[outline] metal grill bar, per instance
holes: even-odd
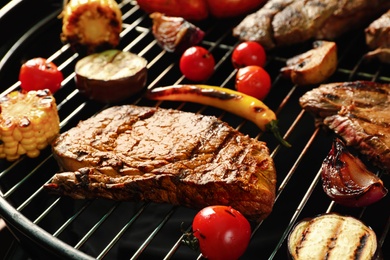
[[[152,203],[134,203],[116,202],[108,205],[98,200],[79,202],[70,201],[66,198],[57,198],[49,196],[42,190],[42,185],[50,181],[55,169],[47,173],[46,165],[51,165],[54,159],[50,152],[45,152],[38,161],[22,158],[12,163],[0,165],[0,184],[2,194],[0,204],[5,210],[4,218],[12,222],[12,214],[28,218],[23,224],[32,222],[34,230],[10,222],[11,226],[28,233],[33,232],[47,232],[51,235],[32,237],[41,244],[47,243],[54,252],[69,259],[89,259],[89,255],[97,259],[110,258],[121,245],[129,243],[127,236],[133,234],[135,229],[144,230],[138,223],[160,207]],[[274,211],[268,219],[253,225],[252,242],[244,259],[285,259],[286,239],[294,224],[301,218],[332,211],[341,211],[369,221],[372,208],[352,210],[340,208],[328,199],[318,190],[320,178],[320,163],[310,167],[313,151],[318,152],[318,157],[322,159],[330,147],[324,147],[322,140],[328,138],[321,129],[314,127],[314,122],[296,103],[298,98],[305,90],[286,81],[277,72],[275,74],[270,98],[266,100],[283,122],[290,123],[285,127],[285,138],[295,141],[291,152],[281,147],[265,134],[250,128],[247,121],[234,122],[232,126],[255,138],[263,139],[269,143],[271,155],[276,162],[283,162],[278,171],[278,188]],[[123,18],[122,49],[126,51],[135,51],[141,56],[148,57],[148,70],[158,70],[158,74],[149,79],[148,89],[165,83],[169,77],[169,84],[179,84],[186,81],[183,76],[176,73],[178,59],[162,50],[151,35],[149,18],[136,6],[135,1],[122,1],[120,5],[123,12]],[[108,106],[87,101],[79,97],[78,89],[74,89],[74,73],[73,68],[78,56],[70,50],[69,45],[60,45],[54,53],[47,53],[48,59],[55,62],[61,70],[67,71],[58,100],[58,111],[62,115],[60,127],[63,131],[73,126],[77,120],[85,119]],[[238,42],[232,39],[230,31],[217,21],[209,21],[213,23],[206,29],[206,39],[201,43],[217,56],[216,71],[225,76],[212,78],[212,83],[225,87],[231,86],[236,72],[235,68],[225,69],[234,48]],[[390,82],[387,65],[380,65],[374,70],[367,71],[363,57],[350,67],[348,61],[355,50],[355,41],[361,41],[362,35],[355,35],[344,48],[339,56],[339,67],[333,80],[346,80],[363,79],[384,82]],[[178,225],[174,218],[183,213],[180,207],[167,205],[147,233],[138,240],[134,249],[128,253],[130,259],[142,259],[149,256],[161,234],[166,235],[172,232],[166,230],[168,225]],[[56,25],[56,11],[31,29],[11,50],[0,63],[0,71],[18,53],[22,52],[31,37],[50,24]],[[184,233],[178,232],[169,245],[164,247],[159,255],[159,259],[174,259],[184,252],[195,259],[201,258],[198,253],[188,253],[181,243]],[[303,48],[292,49],[287,53],[271,52],[266,68],[276,67],[274,72],[284,64],[287,58],[301,52]],[[389,211],[380,223],[370,222],[374,227],[379,237],[380,246],[385,243],[390,226]],[[89,222],[87,230],[81,230],[76,239],[68,239],[67,236],[82,226],[86,214],[95,213],[95,204],[108,209]],[[210,107],[179,102],[171,105],[182,110],[188,109],[197,113],[210,113]],[[122,218],[117,233],[110,233],[106,226],[117,222],[118,214],[123,212],[123,208],[134,210]],[[102,230],[108,232],[105,245],[97,245],[95,250],[89,250],[90,245],[96,246],[96,237]],[[29,189],[23,194],[25,188],[41,175],[45,176],[37,188]],[[229,113],[218,110],[212,110],[213,114],[223,120],[232,117]],[[0,94],[3,96],[19,87],[17,82]],[[189,218],[185,218],[188,232],[191,227],[191,213]],[[141,105],[146,102],[140,97],[132,102]],[[168,102],[155,102],[155,106],[165,106]],[[55,222],[58,210],[63,219]],[[312,209],[313,200],[320,202]],[[303,124],[308,130],[301,134]],[[302,174],[309,174],[303,182]],[[387,199],[380,205],[389,205]],[[360,50],[358,55],[363,55],[365,50]],[[301,169],[308,169],[309,173],[304,173]],[[31,213],[31,207],[39,207]],[[294,111],[289,111],[291,106],[295,107]],[[67,250],[60,250],[65,244]],[[387,175],[383,177],[388,184]],[[64,208],[71,213],[64,212]]]
[[[127,230],[142,213],[147,205],[149,204],[145,203],[144,203],[142,207],[137,211],[137,214],[132,217],[129,222],[126,223],[120,231],[110,242],[107,246],[99,255],[97,258],[98,259],[102,259],[115,244],[124,234]]]

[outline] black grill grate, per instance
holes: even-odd
[[[180,243],[184,229],[189,228],[196,211],[176,206],[136,202],[118,202],[98,200],[80,201],[48,195],[42,188],[59,169],[48,147],[39,157],[34,159],[24,158],[12,163],[0,161],[0,181],[2,196],[0,200],[0,213],[16,236],[31,255],[41,258],[51,256],[67,259],[86,259],[90,257],[100,259],[196,259],[200,256]],[[280,147],[271,135],[260,133],[256,126],[222,110],[191,103],[169,102],[158,103],[143,99],[141,94],[123,102],[149,106],[157,105],[210,115],[215,115],[244,133],[267,142],[275,162],[278,175],[277,198],[272,214],[260,224],[253,224],[253,233],[250,245],[242,259],[287,259],[286,238],[293,225],[300,219],[331,211],[355,216],[374,228],[384,252],[388,243],[389,215],[389,197],[367,208],[351,209],[333,204],[322,191],[319,172],[321,164],[331,146],[332,133],[314,127],[314,119],[300,108],[298,100],[309,88],[295,86],[280,76],[279,71],[287,59],[310,48],[311,42],[294,47],[270,52],[266,67],[273,80],[272,90],[264,102],[277,113],[282,131],[293,148]],[[3,91],[2,96],[18,88],[17,75],[21,61],[38,56],[48,57],[60,67],[65,77],[62,88],[55,95],[59,111],[62,132],[76,125],[78,121],[88,118],[107,106],[87,100],[79,94],[74,85],[74,66],[78,56],[60,42],[61,21],[57,19],[58,8],[47,19],[37,23],[13,46],[0,63],[0,74],[8,73],[15,83]],[[148,60],[148,88],[186,82],[178,68],[178,56],[161,50],[150,31],[151,19],[137,7],[134,1],[122,1],[121,6],[123,14],[124,28],[119,48],[139,54]],[[362,31],[350,33],[337,41],[339,52],[339,67],[330,82],[357,80],[361,79],[390,83],[389,67],[380,63],[363,61],[363,55],[367,51]],[[207,32],[202,45],[212,52],[217,62],[215,73],[207,83],[230,88],[234,86],[235,71],[230,62],[231,51],[238,42],[231,34],[231,29],[241,18],[227,20],[210,20],[197,24]],[[382,176],[385,184],[389,187],[389,176]]]

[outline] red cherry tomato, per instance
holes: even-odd
[[[179,66],[181,71],[184,76],[190,80],[195,81],[202,81],[206,80],[213,74],[214,70],[215,62],[214,58],[210,52],[204,48],[199,46],[192,46],[183,53],[181,57]]]
[[[246,250],[250,240],[251,232],[251,228],[247,219],[238,211],[228,206],[220,206],[219,205],[206,207],[198,212],[193,221],[193,234],[198,240],[200,250],[203,256],[210,260],[235,260],[242,256]]]
[[[266,53],[262,45],[256,42],[250,41],[246,41],[248,42],[243,42],[236,46],[232,54],[232,63],[235,68],[239,68],[252,65],[256,65],[262,67],[265,65],[266,59]]]
[[[262,67],[258,66],[248,66],[241,68],[237,71],[236,78],[235,86],[236,90],[243,93],[254,97],[262,101],[268,94],[271,88],[271,80],[270,76],[267,71],[265,71]]]
[[[37,57],[29,60],[22,65],[20,71],[19,76],[19,80],[21,83],[21,88],[26,91],[35,90],[49,89],[53,94],[61,87],[61,83],[63,79],[63,75],[61,71],[59,71],[57,67],[53,62],[49,62],[44,58]]]

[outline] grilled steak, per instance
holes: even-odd
[[[218,204],[230,205],[240,211],[251,220],[262,220],[271,212],[275,197],[276,175],[273,159],[269,155],[269,151],[266,144],[241,133],[215,117],[168,109],[144,107],[126,105],[108,108],[95,116],[81,122],[75,127],[61,134],[52,145],[53,153],[63,172],[55,175],[51,183],[45,185],[45,189],[58,194],[70,196],[77,199],[92,198],[103,198],[117,200],[138,200],[186,206],[199,209],[205,206]]]
[[[295,44],[314,38],[316,39],[333,40],[349,30],[355,29],[368,24],[369,22],[385,12],[390,6],[390,1],[386,0],[296,0],[270,0],[261,8],[256,12],[249,15],[242,20],[233,30],[233,35],[244,41],[250,40],[259,42],[267,49]]]
[[[323,124],[331,129],[343,139],[348,146],[353,146],[379,167],[389,172],[390,166],[390,84],[385,84],[362,81],[356,81],[354,82],[336,83],[324,84],[304,94],[299,101],[303,109],[313,114],[318,121],[316,122]]]
[[[367,56],[370,57],[376,57],[383,62],[390,63],[390,10],[389,10],[379,18],[371,23],[365,30],[366,42],[368,46],[372,51],[369,52]]]

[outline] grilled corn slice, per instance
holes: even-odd
[[[23,92],[15,91],[10,93],[0,100],[0,107],[1,111],[0,116],[0,158],[5,158],[9,161],[13,161],[17,159],[22,155],[26,154],[27,156],[32,158],[36,157],[40,154],[40,150],[44,149],[54,138],[59,132],[59,118],[55,99],[47,88],[46,90]]]
[[[122,27],[122,14],[116,1],[114,0],[71,0],[65,5],[60,17],[62,17],[62,27],[61,40],[65,43],[69,43],[76,51],[88,53],[87,54],[115,47],[119,44],[120,38],[120,34]]]

